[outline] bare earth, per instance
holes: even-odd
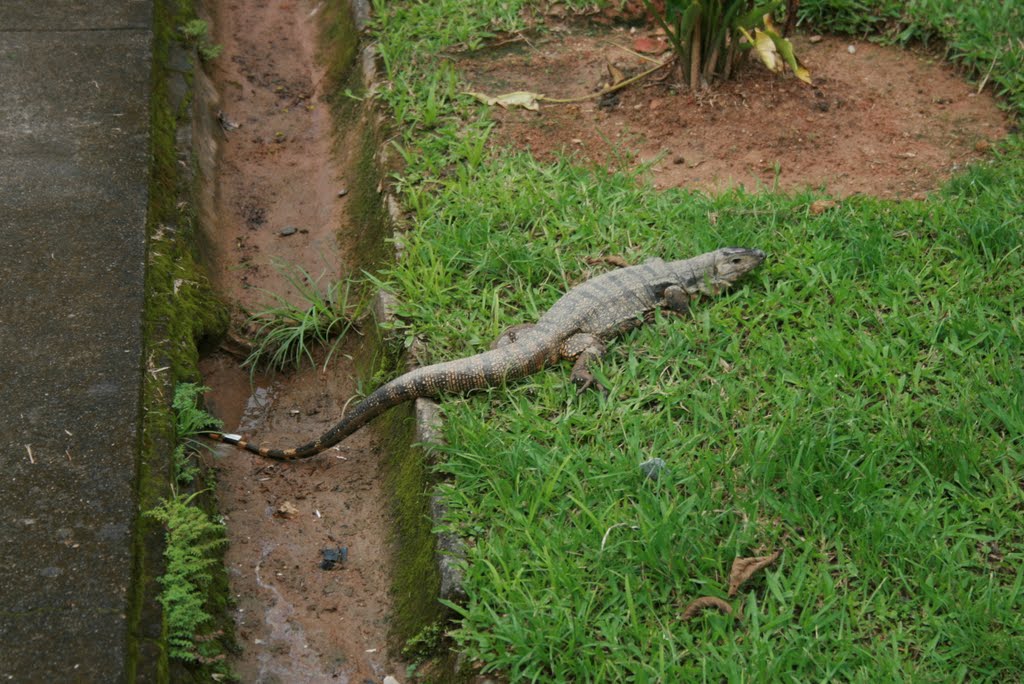
[[[814,88],[747,64],[736,81],[697,96],[676,93],[669,82],[649,79],[626,89],[607,107],[592,99],[575,105],[544,105],[540,113],[495,108],[493,143],[526,149],[544,160],[563,150],[611,166],[651,162],[650,176],[657,187],[685,186],[711,191],[732,187],[822,188],[839,197],[862,192],[885,197],[921,197],[966,163],[982,158],[993,142],[1006,135],[1009,123],[987,94],[979,95],[949,68],[923,56],[833,37],[814,44],[797,37],[797,51],[814,75]],[[223,448],[211,459],[218,474],[218,493],[231,544],[227,554],[241,651],[233,663],[243,682],[380,682],[388,674],[405,682],[405,664],[387,650],[391,565],[388,507],[380,475],[381,452],[366,429],[318,458],[282,465]],[[214,38],[225,50],[211,66],[226,122],[240,125],[221,136],[213,201],[205,213],[216,264],[213,276],[222,294],[241,309],[258,311],[267,301],[260,288],[286,294],[289,289],[270,261],[275,257],[336,279],[357,260],[358,227],[349,224],[344,190],[354,171],[348,150],[357,148],[357,126],[336,142],[323,92],[323,68],[316,63],[318,4],[313,0],[231,0],[215,4]],[[203,361],[209,407],[233,430],[270,446],[291,447],[309,440],[334,424],[355,390],[352,367],[341,352],[325,373],[309,369],[283,377],[250,379],[233,355],[219,353]],[[601,35],[560,34],[455,57],[467,88],[493,94],[526,89],[563,99],[592,93],[608,81],[608,63],[630,76],[651,64],[622,49],[646,34],[604,28]],[[348,560],[339,569],[321,570],[322,548],[348,547]],[[235,330],[245,337],[244,316],[238,315]]]
[[[860,193],[890,198],[921,198],[967,163],[983,158],[993,142],[1008,134],[1008,121],[990,96],[963,82],[951,67],[927,56],[844,38],[826,37],[813,45],[805,35],[793,38],[797,53],[813,74],[813,88],[788,75],[776,76],[749,60],[734,80],[696,95],[671,89],[672,78],[658,82],[659,73],[625,89],[606,107],[597,98],[574,104],[542,104],[540,112],[495,108],[497,143],[527,149],[544,160],[561,151],[610,166],[654,162],[649,174],[656,187],[690,187],[713,192],[741,185],[748,190],[776,187],[786,190],[823,189],[836,197]],[[565,100],[591,94],[609,82],[609,64],[628,77],[653,65],[627,51],[645,32],[633,33],[620,29],[587,36],[571,34],[516,44],[459,58],[458,66],[473,90],[493,95],[522,89]]]

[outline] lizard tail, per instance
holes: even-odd
[[[244,440],[241,435],[224,433],[212,433],[207,436],[216,441],[237,446],[239,448],[270,459],[285,461],[305,459],[316,455],[338,443],[384,411],[412,397],[404,397],[391,386],[397,381],[392,381],[373,392],[329,430],[316,439],[295,448],[283,449],[274,449],[261,446]]]
[[[368,396],[334,426],[315,440],[291,449],[272,449],[248,442],[240,434],[214,433],[207,435],[213,440],[229,444],[267,458],[285,461],[309,458],[333,446],[388,409],[418,397],[435,397],[444,392],[462,392],[500,384],[539,370],[551,356],[544,345],[534,339],[488,351],[473,356],[415,369],[383,385]]]

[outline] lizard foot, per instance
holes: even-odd
[[[606,396],[609,394],[608,390],[601,382],[597,380],[589,370],[583,369],[578,369],[573,371],[570,379],[577,387],[577,395],[581,394],[588,389],[592,387],[599,390]]]

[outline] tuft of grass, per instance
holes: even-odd
[[[302,267],[278,265],[277,267],[303,303],[297,305],[284,296],[273,292],[265,292],[274,301],[272,306],[253,315],[248,322],[256,327],[254,349],[244,363],[252,368],[265,367],[274,370],[283,370],[290,367],[300,368],[304,359],[316,366],[312,351],[314,344],[328,348],[323,365],[325,369],[345,334],[356,328],[356,322],[365,310],[365,301],[356,295],[356,286],[354,280],[334,281],[321,286],[322,275],[315,279]]]
[[[196,18],[188,21],[179,29],[187,45],[194,46],[203,61],[211,61],[219,57],[223,50],[222,45],[212,43],[209,36],[209,24],[204,20]]]

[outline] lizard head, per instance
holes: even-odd
[[[747,273],[753,270],[763,262],[766,255],[762,250],[734,247],[727,247],[719,249],[712,253],[714,262],[706,281],[700,285],[705,294],[718,294],[732,285]]]

